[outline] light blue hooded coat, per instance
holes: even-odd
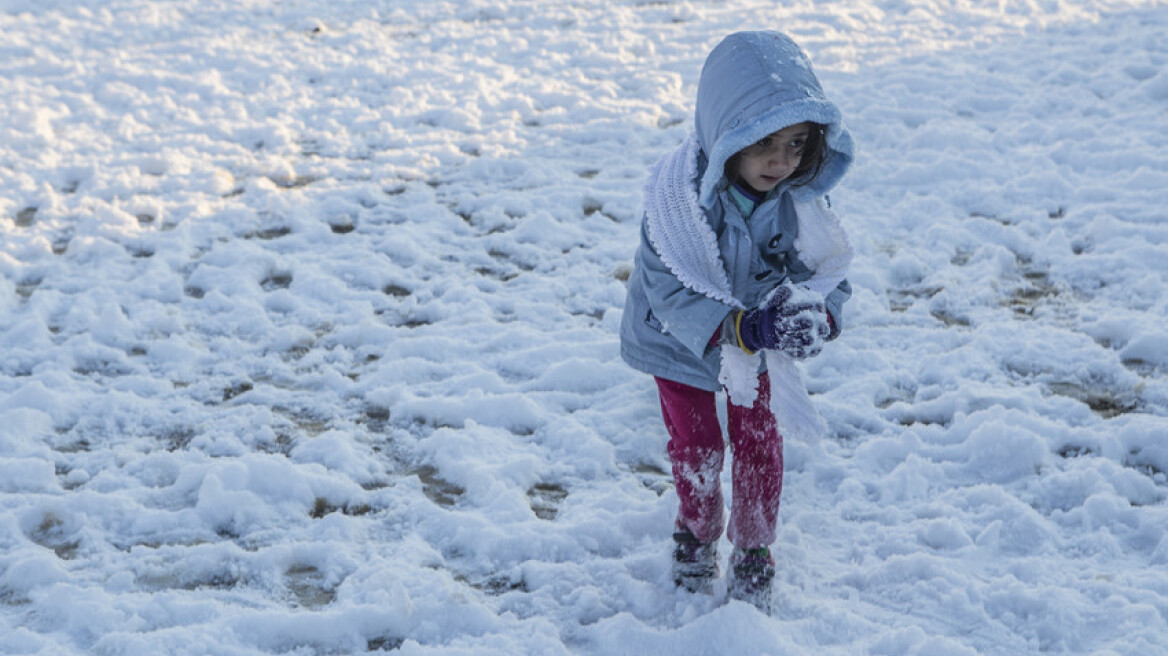
[[[780,282],[805,280],[813,273],[797,259],[794,244],[798,229],[792,200],[823,196],[843,177],[853,158],[853,143],[837,107],[826,98],[805,54],[789,37],[777,32],[743,32],[729,35],[708,55],[699,80],[694,127],[701,152],[696,190],[706,218],[714,232],[734,297],[752,308]],[[653,247],[643,223],[633,274],[630,279],[621,329],[621,354],[630,366],[653,375],[711,391],[719,391],[720,350],[710,342],[734,307],[689,289],[669,270]],[[805,121],[825,125],[827,156],[823,167],[811,182],[800,186],[781,183],[745,219],[731,196],[723,171],[726,160],[742,149],[783,128]],[[825,299],[838,333],[842,320],[842,304],[851,294],[846,281]]]

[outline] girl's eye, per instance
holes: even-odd
[[[755,143],[755,147],[756,146],[760,148],[767,148],[771,146],[773,142],[773,138],[770,136],[766,136]]]

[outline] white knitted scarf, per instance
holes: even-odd
[[[693,134],[682,145],[660,159],[651,171],[644,190],[644,200],[648,236],[654,248],[670,271],[688,288],[738,309],[746,309],[733,295],[714,232],[706,220],[697,195],[699,145]],[[751,407],[757,398],[760,358],[765,357],[771,385],[771,408],[776,417],[780,435],[812,442],[827,433],[827,425],[813,406],[797,362],[781,352],[767,350],[752,356],[733,344],[722,344],[722,361],[719,379],[726,389],[731,402],[741,406]],[[816,273],[800,284],[821,297],[826,296],[844,279],[854,253],[839,218],[821,197],[808,200],[794,200],[799,232],[794,245],[799,259]]]

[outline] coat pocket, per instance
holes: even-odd
[[[653,313],[651,309],[646,311],[645,324],[655,331],[662,334],[668,334],[664,326]]]

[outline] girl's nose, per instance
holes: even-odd
[[[793,170],[799,163],[800,157],[796,153],[784,148],[776,152],[772,157],[770,163],[773,166]]]

